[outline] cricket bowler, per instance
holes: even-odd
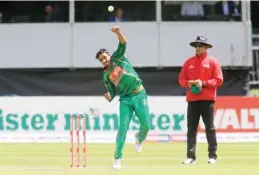
[[[116,26],[110,29],[117,35],[119,42],[117,50],[111,55],[107,50],[102,48],[97,52],[96,57],[104,67],[103,80],[108,92],[104,96],[110,103],[118,93],[119,97],[120,104],[120,124],[116,139],[116,146],[114,156],[114,161],[113,168],[117,169],[121,169],[121,161],[123,149],[125,144],[126,136],[129,126],[134,111],[140,122],[140,131],[135,134],[136,141],[135,148],[137,152],[141,152],[142,148],[142,144],[146,138],[149,130],[151,126],[151,119],[149,113],[149,106],[147,100],[147,95],[142,83],[142,81],[132,66],[129,61],[125,56],[126,46],[126,38],[121,32],[119,27]]]

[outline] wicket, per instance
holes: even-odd
[[[86,116],[84,115],[75,115],[77,116],[71,115],[70,118],[70,158],[71,164],[70,162],[70,167],[74,167],[74,128],[76,131],[76,167],[80,167],[80,132],[82,129],[82,133],[83,139],[82,138],[83,145],[83,163],[82,167],[86,167]],[[80,126],[80,121],[83,121],[82,126]],[[75,123],[74,121],[75,119]]]

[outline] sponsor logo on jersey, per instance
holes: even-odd
[[[118,66],[115,66],[114,68],[110,73],[109,77],[111,81],[112,81],[115,86],[117,86],[119,83],[125,72],[126,71],[122,68]]]

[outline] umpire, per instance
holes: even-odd
[[[186,164],[196,164],[196,145],[197,129],[199,124],[200,116],[201,116],[205,126],[206,134],[208,145],[208,163],[216,163],[217,157],[217,144],[216,133],[214,125],[214,103],[216,99],[216,94],[217,88],[221,86],[223,82],[223,77],[221,67],[217,60],[212,57],[207,55],[207,49],[214,47],[207,42],[207,38],[202,36],[198,36],[195,41],[189,44],[196,49],[196,54],[188,59],[184,64],[181,70],[179,77],[179,83],[182,87],[186,88],[186,99],[188,103],[187,112],[187,129],[188,127],[187,136],[187,159],[181,163]]]

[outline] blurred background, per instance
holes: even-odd
[[[204,35],[215,47],[208,52],[219,60],[224,70],[225,83],[219,90],[219,95],[258,95],[259,58],[258,51],[259,31],[258,2],[242,1],[230,1],[69,1],[0,1],[0,31],[1,36],[0,45],[0,89],[1,95],[16,95],[20,96],[51,95],[80,95],[84,96],[101,95],[105,92],[102,84],[101,71],[101,65],[93,58],[100,47],[108,48],[111,52],[115,50],[117,45],[117,38],[109,32],[109,28],[114,25],[119,25],[127,37],[129,42],[127,55],[140,74],[150,95],[184,95],[186,91],[178,85],[177,78],[180,68],[185,60],[195,52],[188,44],[195,39],[197,35]],[[107,9],[110,4],[116,9],[111,13]]]

